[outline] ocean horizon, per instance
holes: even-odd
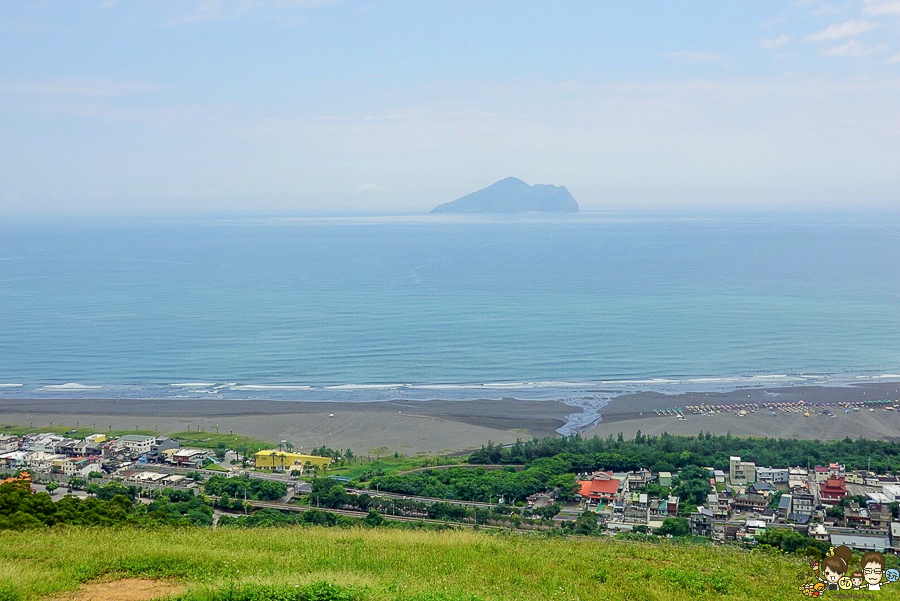
[[[835,385],[900,378],[900,217],[854,215],[852,222],[837,214],[652,214],[619,212],[566,215],[462,216],[415,215],[319,216],[292,218],[188,218],[143,222],[23,222],[0,227],[0,397],[199,398],[351,401],[444,398],[599,398],[631,391],[731,390],[744,386]]]

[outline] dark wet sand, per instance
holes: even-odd
[[[601,410],[603,418],[600,424],[583,434],[587,436],[598,435],[602,437],[621,432],[627,437],[632,437],[639,430],[644,434],[659,434],[663,432],[682,435],[697,435],[700,431],[721,434],[729,432],[736,436],[764,436],[785,438],[832,439],[864,437],[900,441],[900,413],[876,409],[872,412],[865,410],[846,414],[841,410],[833,408],[834,418],[821,415],[822,408],[816,409],[817,404],[900,399],[900,382],[879,382],[840,387],[800,386],[758,389],[743,389],[726,393],[690,393],[667,395],[651,392],[624,395],[613,400]],[[802,400],[811,406],[810,417],[778,411],[774,417],[766,409],[738,418],[731,412],[723,412],[711,416],[686,414],[687,421],[667,416],[657,417],[652,410],[697,405],[734,405],[750,403],[795,403]]]
[[[6,399],[0,397],[0,423],[28,425],[95,425],[100,432],[108,428],[153,430],[164,433],[196,429],[230,431],[274,442],[285,440],[306,449],[324,444],[333,448],[352,448],[356,453],[385,448],[407,454],[451,452],[476,448],[489,440],[503,444],[524,438],[553,436],[565,422],[565,415],[580,411],[559,401],[485,400],[453,400],[354,402],[243,401],[212,399]],[[687,420],[656,416],[652,410],[701,404],[712,405],[795,402],[801,400],[811,404],[888,399],[900,399],[900,382],[881,382],[842,387],[803,386],[743,389],[726,393],[687,393],[674,395],[646,392],[622,395],[601,409],[602,422],[583,434],[587,436],[622,433],[631,438],[635,433],[697,435],[700,431],[739,436],[763,436],[829,439],[860,436],[900,441],[900,413],[880,410],[856,412],[846,415],[838,409],[833,419],[812,411],[810,416],[780,413],[774,417],[764,410],[740,418],[727,411],[711,416],[687,415]]]
[[[0,399],[0,423],[28,425],[94,425],[101,431],[108,428],[154,430],[161,434],[200,428],[209,431],[234,432],[275,442],[285,440],[309,448],[324,444],[333,448],[350,448],[359,453],[382,447],[405,454],[446,452],[477,448],[489,440],[499,443],[513,442],[518,438],[544,437],[556,435],[556,429],[565,423],[565,416],[577,410],[557,401],[480,400],[462,401],[443,401],[319,402],[153,399]]]

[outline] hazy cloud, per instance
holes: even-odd
[[[829,4],[824,4],[815,10],[814,10],[812,14],[818,16],[822,16],[831,14],[835,14],[841,12],[841,9],[833,5]]]
[[[850,40],[850,41],[842,45],[834,47],[822,53],[822,56],[839,57],[859,57],[871,54],[872,48],[855,40]]]
[[[887,64],[900,64],[900,53],[898,53],[886,59]]]
[[[876,25],[870,21],[859,19],[853,19],[840,23],[832,24],[822,31],[806,36],[806,41],[832,41],[844,38],[857,36],[866,33],[875,29]]]
[[[667,52],[664,56],[676,64],[682,66],[698,64],[706,64],[723,63],[727,60],[724,56],[709,53],[685,51]]]
[[[792,36],[785,34],[774,38],[763,38],[760,42],[761,48],[768,50],[773,50],[785,45],[791,41]]]
[[[387,190],[383,187],[375,184],[367,183],[357,185],[357,190],[362,191],[383,191]]]
[[[759,25],[763,28],[770,28],[784,23],[788,20],[788,16],[786,14],[782,13],[773,18],[762,21]]]
[[[864,14],[875,16],[889,15],[900,16],[900,0],[865,0],[865,7],[862,9]]]

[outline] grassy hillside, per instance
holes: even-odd
[[[556,539],[466,531],[436,532],[364,528],[344,529],[311,528],[186,530],[62,529],[3,533],[0,548],[0,600],[29,599],[73,589],[90,580],[135,577],[175,579],[186,587],[178,599],[260,599],[264,597],[225,595],[223,591],[277,585],[284,591],[303,590],[309,583],[328,582],[348,592],[347,596],[308,596],[303,599],[447,600],[648,599],[682,600],[711,599],[798,599],[798,574],[806,566],[800,558],[761,552],[683,543],[636,543],[604,539],[590,540]]]

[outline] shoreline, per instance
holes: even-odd
[[[229,431],[274,442],[287,439],[298,447],[350,448],[357,452],[384,449],[409,455],[445,453],[476,449],[490,441],[504,445],[519,439],[554,436],[569,425],[585,437],[623,434],[630,439],[639,430],[644,434],[697,435],[700,431],[723,435],[819,439],[866,437],[900,441],[900,412],[865,410],[848,414],[836,409],[834,418],[822,415],[818,405],[900,399],[900,382],[894,381],[835,386],[789,386],[740,388],[732,391],[682,392],[671,394],[649,391],[635,392],[593,391],[597,396],[554,400],[490,399],[462,399],[354,401],[171,399],[0,398],[0,423],[39,427],[53,424],[71,426],[91,424],[98,429],[142,429],[165,433],[196,429]],[[740,417],[724,410],[711,416],[685,413],[685,421],[671,415],[656,415],[652,410],[697,405],[781,404],[802,401],[814,409],[810,417],[779,411],[773,417],[767,409]]]
[[[291,441],[297,448],[313,448],[323,445],[333,448],[350,448],[357,454],[379,449],[410,455],[422,453],[435,454],[473,450],[488,442],[507,444],[519,439],[554,436],[572,411],[571,407],[559,401],[484,400],[370,401],[362,402],[332,401],[241,401],[209,399],[23,399],[0,398],[0,422],[34,427],[54,425],[90,425],[101,431],[108,429],[157,431],[161,434],[202,428],[206,431],[234,432],[276,443],[281,440]]]
[[[643,434],[697,435],[701,431],[721,435],[728,433],[737,436],[814,439],[833,439],[865,437],[900,442],[900,412],[883,410],[879,408],[846,414],[837,405],[841,403],[863,403],[870,401],[900,399],[900,381],[862,383],[845,386],[784,386],[764,388],[743,388],[728,392],[686,392],[675,394],[663,394],[650,391],[616,396],[600,409],[602,420],[593,427],[583,432],[584,437],[596,435],[604,437],[622,432],[626,438],[634,436],[638,430]],[[810,410],[810,418],[800,413],[787,413],[778,409],[774,417],[767,408],[739,417],[732,410],[710,415],[695,415],[684,410],[686,421],[674,416],[656,415],[654,409],[684,408],[690,405],[734,406],[744,404],[772,405],[795,404],[802,400]],[[833,418],[821,414],[827,408],[835,414]]]

